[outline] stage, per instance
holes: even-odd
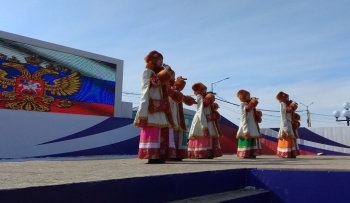
[[[226,155],[211,160],[203,159],[186,159],[181,162],[176,162],[170,161],[165,164],[156,165],[146,164],[148,160],[140,160],[135,157],[131,156],[129,158],[112,156],[68,158],[33,159],[7,160],[1,160],[0,165],[0,189],[4,189],[23,188],[37,186],[58,185],[62,184],[86,182],[139,177],[153,176],[171,174],[179,174],[193,172],[211,171],[233,169],[253,169],[306,170],[339,171],[346,171],[350,172],[350,156],[299,156],[295,159],[282,159],[275,156],[260,156],[255,159],[239,159],[234,155]]]
[[[283,159],[270,155],[259,156],[255,159],[238,159],[235,154],[230,155],[226,154],[222,157],[211,159],[186,159],[180,162],[169,161],[165,164],[147,164],[147,160],[140,160],[133,156],[107,156],[64,158],[14,159],[0,161],[0,199],[6,202],[129,202],[170,202],[174,201],[183,202],[205,202],[214,197],[217,199],[208,202],[232,202],[238,203],[249,202],[275,203],[296,202],[335,202],[347,202],[347,191],[350,186],[350,156],[299,156],[295,159]],[[242,191],[246,193],[245,188],[253,188],[249,195],[234,200],[234,195],[242,195]],[[216,197],[227,198],[227,201],[219,201]],[[198,199],[189,201],[192,197],[200,197],[200,201]]]

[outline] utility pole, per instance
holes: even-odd
[[[211,84],[211,93],[212,91],[215,95],[213,88],[213,86],[224,80],[226,80],[230,78],[228,77],[226,78],[225,78],[216,82],[212,83]]]
[[[311,127],[311,119],[310,112],[308,108],[308,107],[314,103],[315,102],[312,102],[308,105],[306,105],[300,102],[300,104],[304,105],[307,109],[307,121],[308,127]]]

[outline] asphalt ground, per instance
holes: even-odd
[[[221,157],[213,159],[185,159],[181,162],[169,161],[164,164],[147,164],[147,160],[141,160],[135,157],[117,157],[113,156],[93,157],[62,158],[40,159],[0,160],[0,189],[24,188],[28,187],[67,184],[72,183],[97,181],[128,178],[135,177],[154,176],[168,174],[178,174],[191,172],[210,171],[230,169],[240,169],[244,168],[259,169],[298,170],[350,171],[350,156],[299,156],[295,159],[284,159],[271,155],[267,155],[259,156],[255,159],[238,159],[234,153],[233,155],[225,155]]]

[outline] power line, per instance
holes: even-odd
[[[230,102],[218,96],[215,96],[217,100],[230,104],[234,105],[235,106],[240,106],[240,105]]]
[[[238,104],[236,104],[228,101],[218,96],[215,96],[219,98],[216,98],[217,100],[227,103],[231,104],[235,106],[241,106]],[[261,109],[257,109],[261,111],[274,112],[281,112],[278,110],[273,110]],[[298,110],[300,111],[295,111],[298,112],[303,112],[307,110]]]
[[[263,114],[263,116],[276,117],[280,117],[280,115],[273,115],[267,114]]]
[[[241,106],[238,104],[234,103],[227,101],[227,100],[216,95],[216,100],[229,104],[236,106]],[[142,94],[138,93],[130,92],[122,92],[123,94],[130,95],[138,95],[138,96]],[[281,111],[275,110],[259,109],[258,110],[270,112],[279,112]],[[296,111],[299,112],[303,112],[301,111]]]
[[[309,113],[315,115],[325,116],[334,117],[333,115],[328,115],[315,113]]]
[[[227,111],[232,112],[237,115],[240,115],[240,113],[236,107],[240,106],[241,105],[231,102],[230,102],[223,98],[216,95],[216,99],[220,105],[220,109]],[[312,115],[315,119],[314,120],[318,122],[327,123],[334,123],[334,121],[328,120],[327,117],[333,117],[332,115],[328,115],[316,113],[312,113],[309,111],[310,115]],[[265,113],[263,114],[264,118],[264,122],[269,123],[276,123],[280,121],[279,119],[280,115],[276,115]],[[123,97],[134,98],[140,98],[141,94],[133,92],[123,91],[123,93],[122,91]],[[279,110],[259,109],[258,110],[265,112],[275,113],[279,113],[280,111]],[[300,112],[302,118],[307,116],[307,110],[300,110],[295,112]],[[141,104],[138,102],[132,102],[135,104]],[[188,95],[191,96],[195,96],[193,95]]]
[[[309,106],[313,104],[315,102],[312,102],[308,105],[302,104],[304,103],[298,102],[301,104],[305,106],[306,107],[307,115],[307,121],[308,127],[311,127],[311,118],[309,108]]]

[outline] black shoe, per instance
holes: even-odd
[[[248,157],[242,157],[245,159],[256,159],[256,156],[250,156]]]
[[[164,164],[165,162],[165,160],[163,159],[149,159],[148,162],[148,164]]]
[[[169,160],[174,161],[182,161],[184,159],[180,158],[172,158]]]

